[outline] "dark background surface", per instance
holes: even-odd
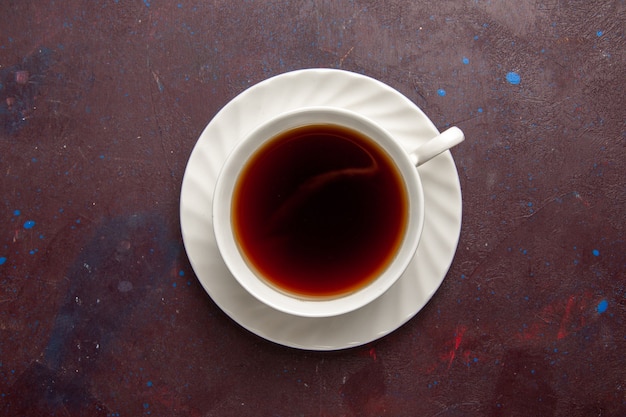
[[[27,1],[0,2],[0,378],[0,415],[80,416],[626,416],[626,244],[625,240],[626,168],[626,5],[624,1],[348,1]],[[178,200],[186,161],[201,131],[221,107],[246,88],[270,76],[307,67],[342,68],[375,77],[404,93],[427,113],[440,130],[455,124],[464,130],[467,140],[452,151],[460,176],[464,205],[463,223],[457,255],[440,290],[416,317],[386,338],[355,349],[326,353],[300,351],[276,345],[250,334],[222,313],[201,288],[186,258],[179,229]]]

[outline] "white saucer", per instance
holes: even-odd
[[[190,156],[182,184],[180,210],[182,235],[190,262],[200,282],[217,305],[241,326],[266,339],[290,347],[312,350],[334,350],[357,346],[373,341],[395,330],[419,312],[440,286],[453,259],[460,235],[462,204],[458,174],[450,152],[445,152],[419,168],[424,188],[425,206],[425,223],[421,241],[415,257],[402,277],[382,296],[359,310],[330,318],[305,318],[282,313],[259,302],[241,287],[227,269],[218,251],[213,233],[211,210],[213,193],[219,170],[236,142],[255,126],[282,112],[308,106],[331,106],[349,109],[371,118],[391,132],[410,151],[440,132],[417,106],[396,90],[374,79],[347,71],[328,69],[306,69],[275,76],[251,87],[232,100],[215,116],[202,133]]]

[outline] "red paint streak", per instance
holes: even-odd
[[[455,351],[459,348],[462,341],[464,335],[467,329],[463,326],[459,326],[461,327],[458,327],[456,333],[455,332],[454,346]]]
[[[567,336],[568,333],[566,329],[570,318],[571,312],[575,302],[575,297],[573,295],[569,297],[564,314],[561,321],[559,330],[557,336],[558,340],[562,339]]]
[[[571,295],[565,300],[561,299],[551,304],[544,307],[535,316],[538,320],[532,323],[517,335],[517,340],[522,341],[527,341],[540,338],[547,338],[560,340],[585,327],[589,318],[589,309],[592,304],[595,307],[597,303],[594,298],[594,294],[588,290],[584,294]]]
[[[454,340],[454,346],[452,350],[450,352],[448,356],[449,356],[448,369],[450,368],[456,356],[456,354],[462,342],[465,333],[467,329],[465,326],[459,326],[456,330]]]
[[[375,348],[372,347],[369,351],[369,355],[375,362],[377,359],[377,357]]]

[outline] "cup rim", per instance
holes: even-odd
[[[234,147],[220,170],[215,187],[212,210],[213,230],[220,255],[233,276],[246,291],[258,300],[274,309],[288,314],[305,317],[329,317],[344,314],[363,307],[382,295],[397,281],[413,258],[420,240],[424,222],[424,211],[423,190],[418,171],[408,153],[388,131],[371,120],[355,112],[340,108],[322,106],[301,108],[282,113],[264,122],[245,135]],[[340,125],[361,131],[374,140],[394,161],[403,179],[408,198],[408,216],[404,236],[397,253],[384,271],[368,284],[352,292],[332,298],[309,298],[287,293],[276,288],[257,275],[245,260],[235,239],[232,227],[232,196],[242,168],[257,149],[284,131],[314,123],[327,123]]]

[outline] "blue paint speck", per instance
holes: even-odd
[[[148,381],[146,385],[149,387],[152,387],[153,385],[152,381]]]
[[[31,220],[29,220],[25,222],[23,226],[26,229],[32,229],[35,225],[35,221]]]
[[[444,97],[446,95],[446,91],[443,89],[438,89],[437,92],[438,95],[442,97]]]
[[[598,313],[605,313],[608,308],[608,302],[607,300],[603,300],[598,304],[597,309]]]
[[[465,57],[462,58],[462,63],[466,65],[469,64],[469,58]]]
[[[596,33],[597,37],[599,37],[603,36],[604,32],[602,30],[598,30]]]
[[[144,410],[145,409],[149,408],[149,404],[148,403],[144,403],[143,406]]]
[[[150,2],[147,0],[142,1],[144,2],[145,6],[149,8],[150,6]]]
[[[13,214],[15,215],[13,216],[18,216],[22,213],[21,212],[20,210],[14,210]]]
[[[4,265],[2,264],[6,263],[7,259],[6,257],[0,257],[0,265]]]
[[[597,257],[601,254],[600,253],[599,250],[595,249],[593,249],[592,254]]]
[[[478,113],[483,113],[483,108],[480,107],[477,109]]]
[[[506,80],[511,84],[516,85],[520,84],[521,80],[521,78],[519,74],[515,72],[508,72],[506,76]]]
[[[185,273],[183,270],[180,270],[178,274],[178,275],[182,277],[183,275],[184,277]]]

